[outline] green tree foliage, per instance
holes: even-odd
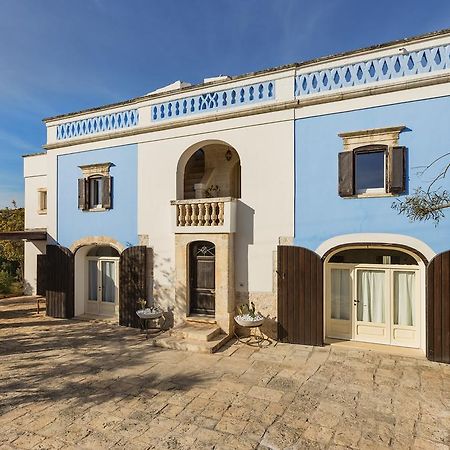
[[[23,275],[24,253],[24,245],[22,241],[18,241],[0,240],[0,270],[4,271],[17,278],[22,282]],[[0,232],[15,231],[19,231],[24,230],[24,208],[18,208],[15,202],[13,200],[12,207],[0,208]]]
[[[392,208],[405,215],[412,221],[423,221],[432,220],[437,225],[441,219],[445,217],[445,210],[450,207],[450,193],[446,186],[448,183],[447,175],[450,174],[450,152],[438,157],[428,165],[424,167],[420,167],[417,175],[427,186],[425,189],[420,186],[415,190],[413,194],[407,196],[402,199],[398,199],[392,204]],[[430,178],[426,179],[427,175]]]

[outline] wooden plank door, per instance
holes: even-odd
[[[190,291],[190,314],[198,314],[215,315],[215,245],[206,241],[198,241],[190,244],[190,265],[189,269]]]
[[[46,295],[46,288],[47,266],[47,256],[44,254],[40,255],[37,255],[37,260],[36,287],[36,291],[37,295],[44,296]]]
[[[323,345],[323,264],[319,255],[305,248],[292,246],[278,246],[278,339],[282,342],[321,346]]]
[[[140,323],[136,311],[138,308],[137,302],[139,298],[143,298],[147,299],[147,247],[143,246],[135,246],[127,248],[123,251],[120,257],[119,268],[119,324],[125,326],[136,328],[140,328]]]
[[[69,249],[55,245],[47,245],[46,256],[46,314],[51,317],[62,318],[72,318],[74,315],[74,257],[72,253]]]
[[[450,363],[450,250],[436,256],[429,264],[427,270],[427,358],[433,361]]]

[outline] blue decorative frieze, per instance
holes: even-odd
[[[450,68],[450,46],[439,46],[406,53],[379,58],[299,75],[295,78],[295,96],[300,96],[334,90],[404,77],[420,74],[429,73]]]
[[[158,104],[152,106],[151,111],[151,121],[159,121],[189,116],[204,112],[211,112],[239,106],[250,105],[256,103],[275,99],[275,81],[263,82],[236,88],[232,88],[227,90],[213,91]]]
[[[74,121],[62,124],[57,126],[57,140],[61,140],[88,135],[95,134],[101,132],[109,131],[133,127],[138,125],[139,119],[138,109],[133,109],[131,110],[123,111]]]

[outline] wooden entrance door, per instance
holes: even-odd
[[[211,242],[203,241],[197,241],[190,244],[189,272],[190,294],[190,314],[198,314],[215,315],[215,246]]]

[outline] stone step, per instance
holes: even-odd
[[[210,341],[223,332],[216,324],[192,323],[186,323],[170,330],[170,334],[175,337],[183,338],[188,340],[201,341]]]
[[[212,339],[208,341],[202,340],[186,339],[179,336],[175,336],[168,332],[150,340],[151,345],[162,348],[177,350],[211,354],[215,352],[229,340],[231,336],[224,333],[217,335]]]
[[[190,316],[186,318],[186,323],[191,324],[205,324],[214,325],[217,323],[214,317],[210,316],[203,316],[199,315],[197,316]]]

